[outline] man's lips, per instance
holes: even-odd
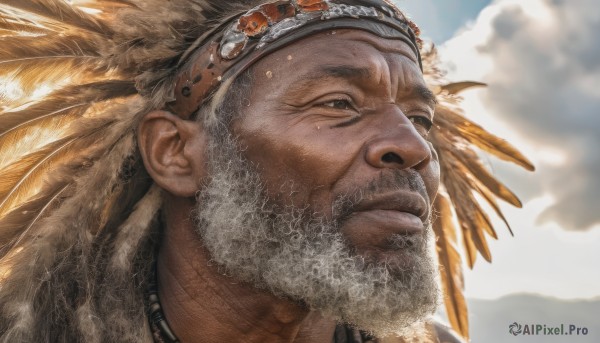
[[[383,227],[395,233],[404,234],[422,233],[423,229],[423,223],[429,212],[429,208],[427,203],[421,195],[415,192],[404,192],[397,192],[381,194],[369,197],[361,201],[354,209],[355,215],[363,216],[370,222],[376,226]]]
[[[387,210],[409,213],[420,218],[425,218],[428,213],[428,205],[424,198],[419,193],[404,191],[400,192],[386,193],[368,197],[364,199],[355,207],[355,211]]]

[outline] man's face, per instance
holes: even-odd
[[[198,194],[197,229],[212,257],[232,276],[279,295],[302,301],[310,308],[380,334],[397,332],[434,311],[437,302],[436,267],[431,258],[429,214],[439,181],[439,169],[435,153],[425,139],[433,113],[431,94],[427,91],[414,55],[406,44],[395,40],[385,40],[361,31],[347,30],[320,34],[294,44],[266,57],[253,67],[252,90],[227,134],[212,139],[208,163],[211,175],[206,185]]]
[[[427,221],[439,182],[439,166],[435,152],[426,139],[427,127],[433,119],[432,95],[427,89],[413,52],[404,42],[383,39],[362,31],[349,30],[321,34],[279,51],[263,60],[255,67],[251,96],[234,128],[247,159],[257,164],[269,196],[276,203],[309,209],[328,217],[341,215],[345,217],[340,230],[360,255],[394,264],[406,258],[388,243],[393,234],[423,235],[423,221]],[[352,208],[334,209],[335,200],[349,195],[354,199],[358,196],[365,199]],[[404,185],[386,187],[373,191],[374,186],[396,176],[405,179]]]

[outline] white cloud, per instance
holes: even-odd
[[[454,80],[470,79],[487,82],[489,88],[467,94],[465,106],[472,118],[500,136],[516,144],[536,163],[538,171],[531,175],[492,160],[496,173],[527,200],[547,194],[557,200],[539,213],[542,221],[559,223],[562,228],[573,230],[587,230],[600,223],[598,204],[600,189],[600,152],[600,57],[600,13],[594,0],[498,0],[483,10],[477,20],[441,47],[441,55],[447,62],[450,71],[448,78]]]
[[[495,223],[499,233],[499,240],[489,242],[493,257],[492,265],[480,260],[472,271],[467,271],[465,276],[467,296],[473,298],[494,299],[504,295],[523,292],[536,293],[565,299],[590,298],[600,296],[600,275],[597,271],[597,262],[600,258],[600,229],[589,232],[571,232],[563,230],[555,223],[537,224],[534,218],[555,201],[549,195],[532,200],[524,205],[524,209],[516,209],[507,205],[502,207],[515,232],[515,238],[510,237],[507,231],[502,229],[502,223],[496,219]]]

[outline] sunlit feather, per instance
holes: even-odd
[[[37,190],[32,184],[41,177],[48,167],[55,160],[65,156],[68,152],[68,148],[76,141],[72,138],[67,140],[54,142],[44,149],[35,152],[21,159],[18,164],[9,166],[4,170],[0,171],[0,175],[2,175],[2,180],[0,183],[0,218],[20,202],[27,201]]]
[[[504,160],[515,163],[530,171],[534,170],[533,164],[515,148],[505,140],[495,136],[484,129],[480,126],[469,120],[459,113],[460,109],[452,109],[444,105],[444,100],[442,99],[439,106],[436,109],[436,124],[440,130],[448,130],[455,139],[460,139],[464,143],[469,143],[484,151]]]
[[[485,86],[485,84],[471,81],[447,82],[438,66],[436,49],[432,47],[423,52],[425,77],[432,91],[437,94],[438,104],[435,113],[435,126],[430,134],[430,138],[439,155],[442,185],[447,194],[436,200],[435,206],[441,217],[434,225],[438,242],[438,255],[442,268],[441,277],[446,296],[445,300],[448,317],[453,328],[467,339],[469,330],[467,308],[464,300],[462,272],[455,247],[447,244],[459,230],[462,238],[463,252],[468,267],[472,269],[476,262],[478,254],[491,263],[492,257],[487,240],[487,235],[497,240],[498,236],[488,215],[479,202],[480,199],[491,207],[493,211],[507,226],[512,236],[513,233],[495,199],[501,199],[514,206],[521,207],[521,201],[486,168],[480,157],[480,151],[516,164],[528,170],[534,170],[533,164],[508,142],[490,133],[463,115],[458,94],[470,88]],[[453,211],[456,216],[457,227],[450,219]],[[449,254],[455,259],[450,260]],[[476,194],[482,196],[477,199]]]
[[[128,81],[110,80],[104,81],[100,80],[96,82],[68,87],[54,92],[50,98],[44,101],[34,103],[22,110],[0,113],[0,142],[4,135],[20,127],[27,125],[35,124],[35,121],[51,116],[55,116],[71,114],[77,114],[81,115],[96,102],[101,102],[116,97],[125,97],[135,93],[135,88],[132,82]]]
[[[462,261],[461,256],[458,250],[456,231],[452,220],[453,216],[450,204],[445,195],[439,194],[435,202],[438,219],[434,222],[433,227],[436,237],[436,249],[440,266],[440,272],[447,315],[451,325],[459,333],[468,340],[469,336],[469,330],[466,300],[464,294],[464,281],[462,269]]]
[[[455,95],[460,93],[464,91],[465,90],[475,87],[482,87],[487,85],[485,83],[470,81],[464,81],[462,82],[458,82],[445,84],[440,86],[440,90],[447,92],[450,95]]]
[[[2,6],[9,6],[27,13],[46,18],[48,20],[54,20],[59,23],[88,31],[107,34],[112,31],[105,25],[89,14],[85,13],[75,6],[73,6],[63,0],[30,0],[26,1],[20,0],[3,0]]]

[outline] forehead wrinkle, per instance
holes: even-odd
[[[339,65],[331,64],[326,64],[317,67],[300,77],[297,82],[293,83],[286,89],[286,93],[292,92],[303,92],[319,85],[322,85],[325,80],[356,80],[358,81],[370,79],[373,75],[373,71],[368,67],[343,64]]]
[[[411,69],[405,64],[408,61],[418,67],[418,63],[416,57],[413,52],[403,40],[387,39],[379,37],[367,32],[361,32],[360,35],[353,37],[352,44],[362,44],[367,45],[369,50],[374,49],[377,53],[373,55],[373,58],[367,61],[368,65],[372,70],[376,71],[376,75],[371,75],[371,79],[375,81],[379,84],[388,87],[392,93],[390,93],[390,100],[395,98],[393,96],[394,91],[400,85],[407,85],[411,77],[407,78],[407,74]],[[352,30],[342,30],[341,37]],[[401,75],[399,78],[394,77],[394,71]]]
[[[280,90],[284,93],[276,92],[285,96],[291,96],[295,93],[305,93],[324,84],[329,80],[343,80],[350,81],[360,88],[370,88],[373,84],[385,85],[389,96],[394,95],[388,91],[395,79],[391,71],[393,69],[392,64],[399,64],[414,63],[418,67],[416,57],[408,45],[400,40],[384,39],[367,32],[356,30],[344,30],[335,30],[337,39],[331,40],[331,33],[320,33],[313,39],[299,44],[308,44],[306,48],[318,46],[321,53],[329,56],[318,65],[309,57],[305,60],[295,60],[296,65],[308,67],[306,72],[302,72],[304,68],[293,68],[287,71],[287,77],[290,81]],[[372,51],[367,59],[363,57],[363,53],[368,50]],[[292,55],[293,51],[281,52],[282,56],[287,54]],[[328,39],[327,44],[322,44],[321,39]],[[402,63],[399,59],[405,59]],[[362,44],[363,48],[359,48]]]
[[[437,99],[435,95],[426,85],[423,79],[410,74],[409,72],[401,72],[398,76],[398,82],[396,96],[397,94],[397,101],[408,100],[416,100],[424,103],[433,109],[437,104]]]
[[[368,44],[377,49],[380,53],[385,54],[391,54],[400,55],[408,59],[414,63],[418,65],[418,61],[412,50],[408,46],[405,42],[399,39],[388,39],[379,37],[374,35],[370,33],[364,32],[364,35],[361,35],[353,39],[356,42],[360,42]]]
[[[420,71],[418,72],[409,65],[407,65],[400,61],[406,57],[403,55],[399,57],[397,54],[386,55],[386,61],[390,69],[390,75],[392,78],[392,90],[397,93],[391,98],[400,101],[407,98],[410,99],[415,99],[425,103],[432,108],[435,108],[437,102],[436,97],[431,90],[427,87]]]
[[[361,78],[366,79],[371,77],[371,72],[369,68],[365,67],[358,67],[351,65],[325,65],[321,67],[321,71],[328,75],[335,77],[344,78]]]

